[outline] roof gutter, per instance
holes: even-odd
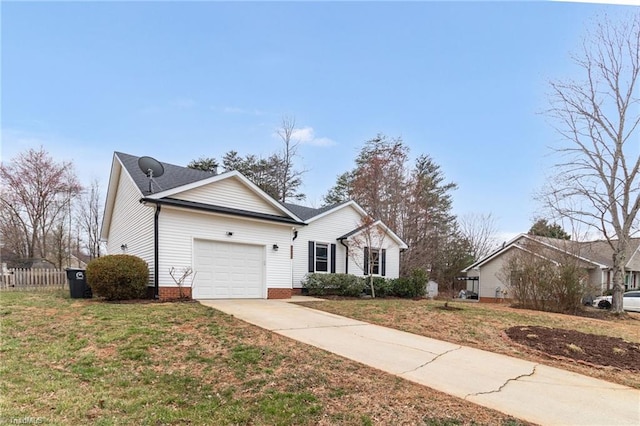
[[[275,222],[289,224],[304,226],[307,224],[305,223],[289,217],[285,217],[274,215],[237,209],[221,206],[212,205],[195,202],[169,198],[163,198],[159,199],[148,197],[140,199],[140,202],[150,202],[159,205],[161,204],[166,206],[182,208],[198,211],[208,212],[253,219]]]

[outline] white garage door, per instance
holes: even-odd
[[[260,246],[221,242],[196,240],[194,250],[194,268],[196,273],[192,297],[195,299],[255,298],[264,298],[264,247]]]

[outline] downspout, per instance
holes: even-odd
[[[156,203],[156,208],[154,216],[154,264],[155,268],[154,273],[154,298],[159,299],[159,261],[159,216],[161,209],[161,205],[158,203]]]
[[[340,238],[342,239],[339,239],[340,243],[344,246],[346,250],[345,261],[345,274],[348,274],[349,253],[349,246],[344,243],[344,238]]]
[[[294,266],[293,262],[294,248],[294,242],[297,238],[298,236],[298,232],[296,228],[292,228],[293,233],[293,237],[291,241],[290,248],[290,277],[291,287],[293,290],[294,286],[294,272],[293,274]]]

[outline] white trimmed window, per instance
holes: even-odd
[[[315,272],[329,272],[329,244],[323,243],[315,243]]]
[[[321,242],[309,241],[308,252],[308,272],[312,273],[316,272],[321,273],[335,273],[336,263],[336,244],[333,244]]]

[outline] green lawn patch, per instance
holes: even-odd
[[[453,411],[458,424],[506,424],[512,420],[501,414],[405,381],[258,328],[196,303],[108,303],[97,300],[73,300],[64,292],[1,292],[0,297],[0,418],[4,423],[37,422],[42,424],[153,425],[186,424],[196,425],[225,424],[275,425],[360,424],[424,424],[427,413],[432,418],[448,418]]]

